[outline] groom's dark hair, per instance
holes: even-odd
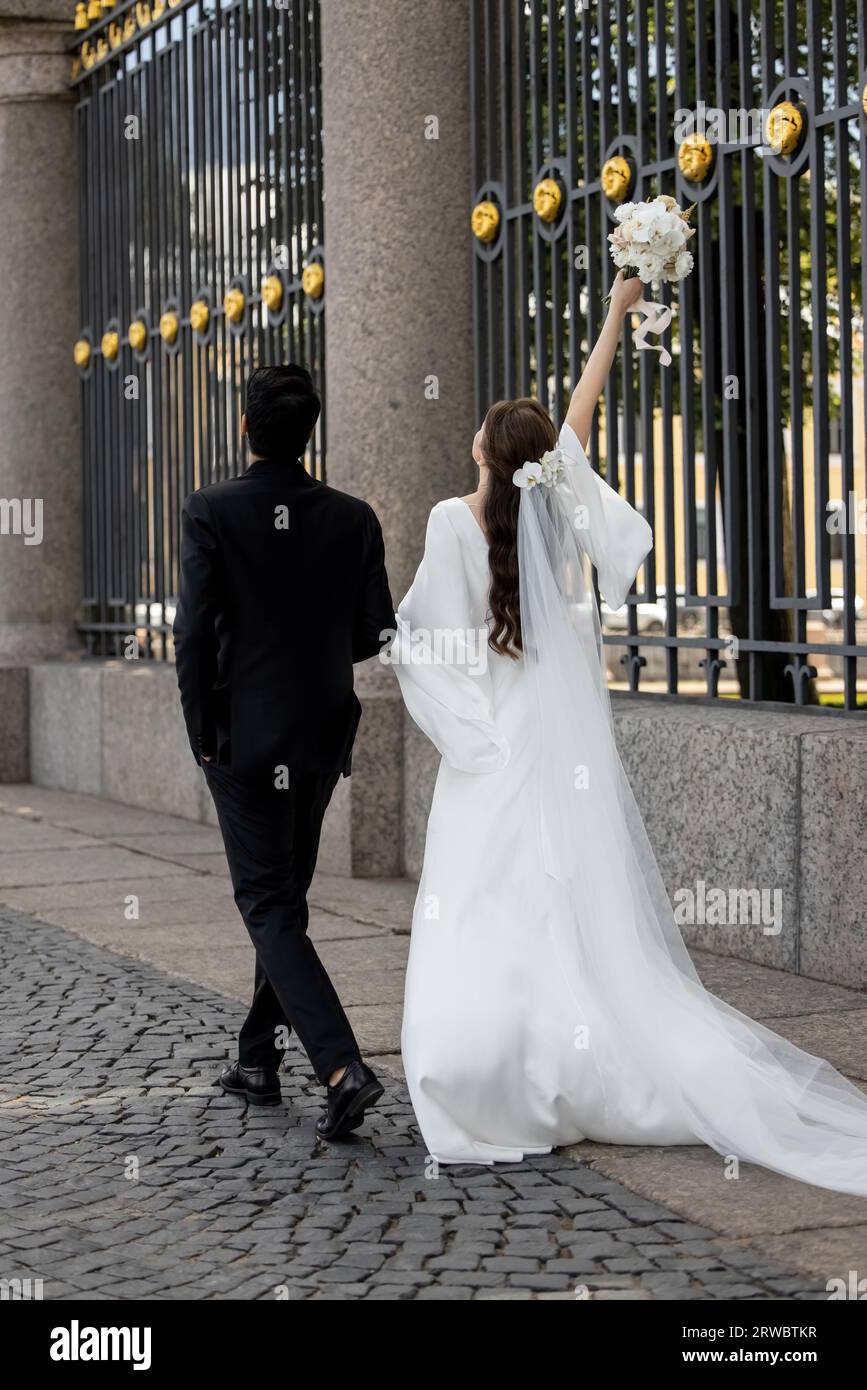
[[[303,455],[320,414],[321,403],[310,375],[302,366],[291,364],[260,367],[252,372],[247,381],[245,408],[249,446],[253,454],[270,459],[298,459]]]

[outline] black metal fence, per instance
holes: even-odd
[[[85,594],[83,631],[90,651],[101,655],[131,654],[166,657],[177,584],[179,515],[184,495],[204,483],[234,475],[245,466],[238,437],[244,379],[254,365],[281,360],[303,361],[324,388],[324,351],[319,0],[234,0],[122,2],[107,10],[92,0],[78,7],[73,65],[78,115],[80,172],[81,329],[75,355],[81,372]],[[324,411],[307,462],[319,477],[325,469]]]
[[[687,282],[652,296],[675,307],[670,371],[650,352],[634,352],[628,333],[591,439],[591,456],[608,479],[646,512],[657,541],[623,616],[603,611],[611,677],[634,690],[829,705],[851,711],[867,703],[867,476],[865,470],[864,322],[867,77],[864,0],[548,0],[480,0],[474,4],[472,65],[477,403],[480,414],[497,397],[536,393],[561,420],[571,387],[598,332],[614,270],[606,240],[618,204],[666,194],[695,207],[695,270]]]

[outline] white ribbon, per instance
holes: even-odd
[[[637,350],[656,350],[660,355],[660,365],[664,367],[670,366],[672,359],[671,355],[663,345],[651,344],[645,340],[649,332],[660,334],[668,328],[671,322],[673,312],[671,307],[645,300],[642,296],[633,307],[633,312],[643,311],[646,316],[637,329],[633,330],[633,341]]]

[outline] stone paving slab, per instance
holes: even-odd
[[[341,1144],[321,1144],[312,1131],[322,1098],[303,1055],[290,1049],[283,1078],[284,1105],[268,1110],[249,1109],[212,1085],[220,1059],[231,1054],[242,1010],[228,1000],[95,946],[63,930],[5,911],[0,916],[0,965],[4,984],[0,1036],[4,1066],[0,1091],[0,1278],[43,1278],[45,1298],[374,1300],[527,1298],[724,1299],[825,1298],[824,1282],[800,1275],[747,1246],[727,1249],[703,1228],[561,1153],[486,1170],[468,1166],[436,1168],[421,1145],[404,1086],[394,1079],[362,1132]]]
[[[3,817],[0,852],[42,851],[48,849],[76,849],[99,846],[100,840],[96,837],[83,834],[67,828],[49,825],[20,816],[15,817],[7,815]]]
[[[216,899],[208,897],[190,899],[154,898],[147,884],[142,892],[132,895],[137,899],[136,916],[132,921],[127,906],[126,883],[114,889],[111,901],[77,905],[49,905],[31,910],[42,920],[81,934],[101,944],[112,945],[136,955],[136,941],[156,947],[161,944],[177,943],[181,938],[181,928],[204,926],[216,946],[237,938],[238,914],[234,902],[228,894]]]
[[[134,875],[123,883],[121,891],[117,882],[109,880],[95,880],[80,882],[55,882],[16,890],[7,888],[0,890],[3,902],[10,907],[37,915],[60,908],[93,904],[117,905],[122,894],[132,893],[152,903],[165,903],[174,906],[185,903],[224,903],[234,912],[231,886],[226,879],[194,874],[179,867],[175,875],[146,879]]]
[[[409,880],[384,879],[372,880],[316,875],[310,897],[312,903],[333,913],[345,916],[353,920],[382,926],[398,934],[409,935],[417,885]]]
[[[810,1226],[796,1231],[764,1235],[759,1242],[751,1242],[772,1262],[806,1271],[830,1271],[849,1285],[849,1271],[857,1271],[859,1282],[864,1276],[863,1272],[867,1264],[867,1224],[855,1225]]]
[[[404,994],[404,972],[400,968],[383,972],[377,968],[348,970],[338,968],[331,971],[331,977],[345,1007],[364,1006],[370,1007],[381,1004],[402,1006]]]
[[[222,875],[225,871],[226,865],[224,853],[222,851],[203,853],[166,853],[161,860],[168,866],[178,867],[182,866],[192,870],[201,875],[208,874]]]
[[[69,827],[81,832],[106,837],[122,834],[154,834],[187,833],[198,823],[160,812],[141,809],[102,797],[38,787],[31,784],[0,784],[0,812],[44,820],[52,825]]]
[[[223,845],[219,830],[211,827],[188,823],[187,829],[181,830],[140,833],[119,833],[112,836],[115,843],[159,857],[173,858],[182,855],[223,852]]]
[[[178,873],[176,864],[116,847],[108,847],[104,843],[93,847],[0,852],[0,888],[17,888],[44,884],[57,880],[70,882],[113,879],[126,880],[136,875],[148,877],[172,876]]]
[[[738,1179],[726,1179],[724,1160],[712,1150],[699,1146],[680,1149],[679,1191],[694,1190],[703,1192],[704,1206],[695,1218],[699,1225],[713,1219],[715,1231],[734,1239],[776,1234],[796,1228],[800,1230],[834,1226],[859,1228],[867,1219],[867,1199],[834,1192],[786,1178],[760,1167],[743,1163]],[[620,1173],[626,1178],[629,1163],[641,1166],[647,1183],[655,1154],[660,1156],[667,1151],[633,1147],[624,1155],[624,1146],[618,1146]],[[584,1158],[596,1161],[598,1149],[606,1149],[609,1162],[614,1160],[615,1146],[581,1145]],[[657,1180],[658,1200],[666,1205],[677,1192],[664,1179]],[[774,1199],[775,1192],[782,1183],[787,1191],[785,1216]]]
[[[728,1003],[755,1018],[770,1019],[821,1012],[838,1012],[842,1010],[864,1008],[865,992],[757,965],[739,959],[697,951],[694,956],[700,963],[702,982],[710,991],[725,998]]]
[[[785,1031],[788,1038],[807,1052],[824,1057],[835,1067],[854,1080],[867,1081],[867,1007],[860,1010],[850,1009],[837,1014],[819,1013],[800,1015],[789,1020]]]

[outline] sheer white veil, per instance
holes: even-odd
[[[522,490],[518,531],[522,641],[535,692],[534,713],[538,776],[540,850],[547,873],[562,884],[575,932],[571,950],[578,991],[605,1011],[605,1047],[618,1051],[599,1068],[602,1078],[619,1064],[640,1071],[692,1134],[726,1156],[759,1163],[798,1179],[867,1196],[867,1098],[827,1063],[801,1050],[704,991],[688,955],[634,797],[617,751],[590,565],[596,564],[601,590],[611,607],[620,607],[653,538],[645,521],[592,470],[574,433],[565,425],[559,441],[565,455],[565,475],[555,487],[536,485]]]

